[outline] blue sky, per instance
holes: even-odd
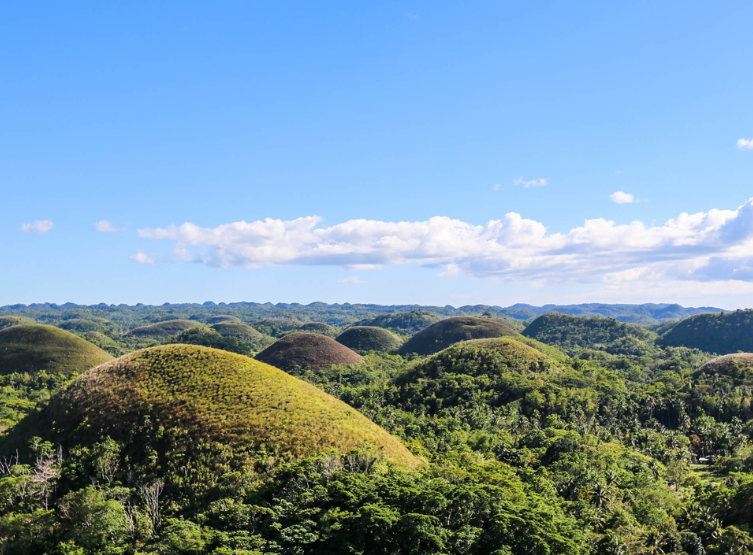
[[[753,147],[752,75],[751,2],[577,2],[374,2],[161,2],[115,3],[3,3],[0,7],[0,257],[0,304],[43,302],[313,301],[446,304],[544,302],[662,302],[747,308],[753,295]]]

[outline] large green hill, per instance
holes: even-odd
[[[549,313],[538,317],[523,331],[523,335],[547,344],[554,345],[566,350],[591,349],[604,350],[618,354],[632,354],[618,351],[635,350],[634,342],[647,342],[651,344],[657,338],[656,334],[638,325],[624,323],[612,318],[576,316],[558,313]]]
[[[360,363],[362,360],[361,356],[328,336],[310,333],[291,333],[280,339],[256,356],[258,360],[284,370],[291,370],[297,367],[306,367],[317,369],[342,364],[347,365]]]
[[[250,358],[219,350],[189,345],[168,345],[141,350],[100,366],[79,377],[53,399],[42,415],[40,436],[49,436],[45,428],[55,428],[54,438],[67,445],[80,441],[89,445],[111,437],[138,451],[136,429],[147,421],[151,429],[169,430],[197,445],[218,443],[251,453],[263,452],[284,459],[293,459],[332,449],[344,452],[365,444],[371,445],[388,459],[405,467],[416,467],[420,463],[399,441],[354,409],[311,385],[270,366]]]
[[[66,375],[87,370],[110,360],[112,356],[95,345],[67,331],[50,326],[40,325],[19,325],[0,330],[0,374],[9,374],[15,372],[25,372],[34,373],[44,370],[49,374]]]
[[[400,354],[406,354],[415,353],[421,355],[426,355],[438,352],[456,343],[473,339],[492,338],[507,336],[520,336],[518,332],[498,320],[467,316],[453,317],[438,321],[416,334],[400,348]]]
[[[748,309],[724,313],[709,313],[692,316],[680,322],[665,334],[660,341],[664,346],[684,346],[722,355],[740,351],[753,352],[753,310]]]
[[[438,315],[430,312],[418,310],[408,312],[390,313],[381,315],[356,322],[355,326],[372,326],[384,328],[394,332],[408,335],[416,333],[422,330],[441,319]]]

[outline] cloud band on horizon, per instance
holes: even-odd
[[[735,210],[712,210],[691,215],[684,213],[660,226],[648,227],[639,220],[622,226],[602,218],[592,219],[566,233],[548,233],[544,224],[512,212],[481,226],[440,216],[417,222],[389,222],[359,219],[321,228],[322,217],[312,216],[286,221],[274,219],[226,224],[213,228],[204,228],[191,223],[138,231],[139,237],[173,242],[173,256],[158,258],[165,261],[201,263],[220,268],[257,268],[286,265],[325,265],[366,269],[389,265],[414,263],[426,267],[440,269],[444,275],[466,275],[470,277],[557,284],[576,283],[611,283],[666,280],[707,282],[716,281],[753,281],[753,203],[753,198]]]

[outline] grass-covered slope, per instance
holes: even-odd
[[[745,385],[749,386],[753,386],[753,353],[735,353],[718,357],[710,360],[700,367],[698,371],[694,374],[696,377],[703,376],[711,377],[716,376],[723,376]]]
[[[558,313],[549,313],[538,317],[523,331],[523,335],[551,345],[570,350],[581,348],[603,350],[610,352],[622,349],[630,349],[632,342],[645,342],[652,343],[657,338],[656,334],[637,325],[624,323],[612,318],[576,316]]]
[[[308,333],[292,333],[282,338],[267,348],[255,357],[259,360],[283,370],[291,370],[297,367],[306,367],[317,369],[340,364],[346,365],[359,363],[363,360],[360,355],[329,337],[324,335]]]
[[[49,374],[66,375],[87,370],[108,361],[112,360],[112,356],[95,345],[67,331],[44,325],[19,325],[0,330],[0,374],[9,374],[15,372],[35,373],[44,370]]]
[[[238,317],[231,315],[216,315],[218,316],[213,316],[207,319],[207,324],[212,325],[220,323],[231,322],[242,322]]]
[[[355,326],[372,326],[384,328],[397,333],[411,335],[424,329],[442,318],[434,313],[418,310],[408,312],[392,313],[383,314],[356,322]]]
[[[415,467],[419,463],[398,440],[351,407],[311,385],[270,366],[250,358],[219,350],[187,345],[167,345],[138,351],[96,368],[78,378],[52,400],[45,415],[56,422],[61,440],[73,437],[85,423],[87,441],[91,443],[110,437],[119,440],[130,437],[132,426],[147,419],[167,429],[181,429],[190,442],[216,442],[251,452],[261,451],[285,459],[293,459],[332,449],[345,452],[364,444],[371,445],[392,461],[406,467]]]
[[[307,323],[301,326],[298,331],[310,333],[316,333],[328,336],[333,338],[337,337],[339,333],[338,329],[325,323],[321,322],[310,322],[312,323]]]
[[[704,351],[723,355],[740,351],[753,352],[753,310],[749,309],[725,313],[709,313],[693,316],[681,321],[667,332],[659,341],[666,346],[681,346],[700,349]]]
[[[446,318],[437,322],[416,334],[399,349],[401,354],[415,353],[421,355],[426,355],[438,352],[456,343],[473,339],[493,338],[505,336],[519,336],[520,334],[498,320],[467,316]]]
[[[261,333],[247,324],[241,322],[225,321],[213,325],[212,328],[224,337],[233,338],[244,344],[249,345],[253,350],[257,351],[264,348],[272,343],[274,339]]]
[[[19,325],[30,325],[35,323],[34,320],[25,317],[17,316],[0,316],[0,330],[4,329],[8,327]]]
[[[369,352],[384,353],[391,352],[397,350],[403,342],[399,337],[387,330],[379,327],[369,326],[355,326],[348,329],[337,337],[336,340],[347,347],[360,354],[365,354]]]
[[[177,319],[175,320],[170,320],[149,325],[138,327],[130,331],[129,335],[141,338],[158,338],[175,336],[187,330],[201,325],[200,323],[192,320]]]

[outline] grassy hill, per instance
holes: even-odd
[[[722,376],[730,378],[740,384],[753,385],[753,353],[735,353],[718,357],[710,360],[700,367],[694,374],[696,378],[702,376],[707,377]]]
[[[401,346],[403,342],[399,337],[387,330],[382,328],[371,326],[355,326],[348,329],[337,337],[336,341],[360,354],[365,354],[369,352],[384,353],[395,351]]]
[[[724,313],[709,313],[692,316],[681,321],[661,337],[660,344],[667,346],[682,346],[699,349],[710,353],[723,354],[735,353],[739,351],[753,352],[753,310],[748,309]]]
[[[225,321],[213,325],[212,328],[224,337],[233,338],[244,344],[249,346],[254,351],[258,351],[268,346],[274,342],[274,338],[263,334],[247,324],[241,322]]]
[[[307,323],[301,326],[298,331],[310,333],[316,333],[328,336],[333,338],[337,337],[340,333],[338,329],[325,323],[319,322],[310,322],[312,323]]]
[[[43,414],[43,421],[57,423],[56,439],[68,444],[77,440],[85,422],[85,442],[91,444],[109,437],[122,441],[138,452],[139,437],[134,435],[134,428],[145,421],[154,429],[173,430],[193,443],[218,443],[255,454],[261,450],[286,461],[333,449],[345,452],[364,444],[371,445],[388,459],[405,467],[416,467],[420,462],[395,438],[354,409],[311,385],[268,365],[244,356],[204,347],[184,345],[167,345],[140,350],[98,367],[79,377],[53,399]]]
[[[523,335],[551,345],[555,345],[567,351],[582,349],[590,349],[603,350],[617,354],[628,354],[641,347],[634,342],[642,342],[652,344],[658,336],[654,333],[638,325],[624,323],[612,318],[575,316],[566,314],[550,313],[538,317],[523,331]]]
[[[426,355],[438,352],[456,343],[473,339],[493,338],[505,336],[517,336],[521,334],[497,320],[467,316],[446,318],[437,322],[416,334],[399,349],[401,354],[415,353],[421,355]]]
[[[34,320],[25,317],[17,316],[0,316],[0,330],[4,329],[8,327],[19,325],[30,325],[35,323]]]
[[[218,316],[213,316],[207,319],[206,323],[209,325],[212,325],[220,323],[233,322],[242,322],[238,317],[230,315],[216,315]]]
[[[175,320],[170,320],[149,325],[138,327],[130,331],[128,335],[141,338],[158,338],[175,336],[191,328],[202,325],[200,323],[192,320],[177,319]]]
[[[357,326],[373,326],[387,329],[391,331],[405,335],[412,335],[422,330],[441,319],[439,315],[425,311],[416,310],[408,312],[392,313],[379,315],[375,317],[364,319],[354,324]]]
[[[320,334],[304,333],[292,333],[280,339],[260,353],[255,357],[259,360],[283,370],[290,370],[296,367],[306,366],[315,369],[341,364],[347,365],[360,363],[362,359],[360,355],[329,337]]]
[[[68,375],[77,372],[82,372],[112,359],[112,356],[95,345],[69,332],[51,326],[39,325],[19,325],[0,330],[0,374],[9,374],[15,372],[35,373],[44,370],[49,374]]]

